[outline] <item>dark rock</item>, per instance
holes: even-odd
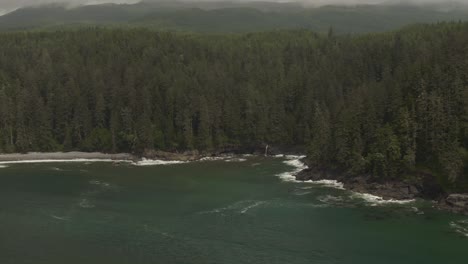
[[[402,182],[398,180],[383,180],[375,178],[369,175],[364,175],[353,177],[351,177],[340,171],[321,168],[309,168],[300,172],[296,175],[296,179],[302,181],[312,180],[316,181],[321,180],[336,180],[342,182],[346,189],[362,193],[367,193],[382,197],[385,199],[392,199],[403,200],[412,199],[423,196],[418,185],[410,183]],[[427,185],[432,188],[432,185],[428,184]],[[438,189],[435,193],[439,193]],[[432,191],[428,191],[429,194]],[[432,183],[428,180],[427,182]]]
[[[439,203],[439,208],[443,209],[448,210],[455,213],[460,213],[468,215],[468,194],[449,194],[445,199],[441,199]]]
[[[142,156],[149,159],[173,160],[184,161],[191,161],[199,159],[201,157],[199,152],[197,151],[187,151],[179,153],[177,152],[167,152],[156,150],[145,150],[145,151]]]

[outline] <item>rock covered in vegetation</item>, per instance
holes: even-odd
[[[351,176],[336,170],[309,168],[300,172],[296,175],[296,179],[302,181],[307,181],[311,180],[315,181],[324,180],[336,180],[343,183],[345,188],[349,190],[361,193],[369,193],[387,199],[405,200],[418,198],[431,199],[438,199],[444,196],[444,191],[437,183],[434,177],[428,174],[422,174],[418,175],[417,180],[409,181],[403,181],[396,179],[390,179],[384,180],[367,175],[361,176]]]

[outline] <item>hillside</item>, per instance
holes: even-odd
[[[238,4],[234,3],[212,3],[144,2],[131,5],[106,4],[100,5],[83,6],[72,9],[57,5],[22,8],[0,17],[0,30],[49,29],[58,29],[87,26],[134,27],[145,27],[158,30],[171,30],[218,33],[227,32],[245,32],[266,31],[282,29],[308,29],[318,32],[327,32],[331,26],[337,33],[361,33],[394,30],[409,24],[420,23],[432,23],[444,21],[464,20],[468,18],[468,9],[462,6],[443,9],[439,6],[381,5],[339,6],[326,6],[318,8],[307,8],[294,4],[266,3],[258,2]]]

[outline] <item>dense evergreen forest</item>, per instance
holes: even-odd
[[[413,26],[397,32],[357,36],[320,35],[307,31],[288,31],[235,35],[206,35],[151,32],[143,29],[121,30],[89,29],[58,32],[0,33],[0,152],[75,150],[115,152],[140,152],[145,149],[182,150],[194,149],[205,150],[258,145],[308,145],[310,162],[316,166],[340,169],[352,175],[369,173],[377,177],[405,177],[415,170],[428,170],[452,182],[462,181],[467,177],[468,145],[468,23],[445,23],[436,25]]]

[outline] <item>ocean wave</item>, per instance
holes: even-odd
[[[204,157],[198,160],[199,161],[214,161],[225,160],[233,157],[231,156],[211,156],[209,157]]]
[[[95,205],[91,203],[88,199],[81,199],[78,205],[83,208],[94,208],[95,206]]]
[[[301,182],[296,180],[295,174],[307,168],[307,166],[300,160],[302,156],[289,156],[283,163],[294,168],[292,171],[284,172],[277,175],[279,178],[286,182]],[[287,157],[283,155],[282,155],[282,157]]]
[[[305,155],[284,155],[285,158],[291,160],[298,160],[302,159],[306,157]]]
[[[311,193],[311,191],[295,190],[294,193],[294,195],[301,196],[306,195]]]
[[[335,180],[323,180],[315,181],[311,180],[307,181],[300,181],[296,179],[296,174],[303,170],[308,168],[306,164],[301,161],[305,156],[283,155],[287,160],[282,162],[294,168],[292,171],[286,172],[281,173],[277,175],[279,178],[286,182],[307,183],[311,184],[320,185],[320,186],[332,188],[344,190],[344,184]]]
[[[248,160],[244,158],[233,158],[231,159],[226,159],[225,162],[244,162]]]
[[[181,164],[188,163],[185,161],[180,161],[172,160],[170,161],[158,160],[142,159],[141,161],[133,162],[132,164],[136,166],[151,166],[164,165],[168,165]]]
[[[7,168],[9,166],[5,165],[0,165],[0,168]]]
[[[450,222],[450,227],[457,233],[463,236],[468,238],[468,220],[464,220],[460,221],[454,221]]]
[[[342,203],[344,201],[343,197],[341,197],[330,195],[326,195],[322,196],[316,197],[318,198],[316,199],[323,203],[329,204],[330,203],[334,204],[337,203]]]
[[[344,185],[344,184],[335,180],[320,180],[316,181],[310,180],[309,181],[305,181],[303,182],[308,183],[318,185],[325,187],[332,188],[336,189],[345,190]]]
[[[406,200],[385,199],[382,197],[366,193],[361,193],[353,192],[353,193],[350,198],[354,198],[363,200],[367,203],[368,203],[372,206],[384,205],[391,204],[407,204],[411,203],[415,201],[414,199]]]
[[[251,209],[259,206],[266,203],[266,201],[258,201],[244,208],[239,212],[242,214],[244,214]]]
[[[198,212],[197,214],[208,214],[223,213],[227,211],[233,211],[238,212],[242,214],[244,214],[248,211],[253,208],[261,205],[265,203],[266,203],[266,201],[246,200],[242,200],[244,201],[239,201],[224,207],[217,208],[210,210]]]
[[[413,212],[418,215],[424,215],[425,213],[418,208],[416,207],[411,207],[412,212]]]
[[[63,221],[68,221],[71,219],[68,217],[61,217],[54,215],[50,215],[52,218]]]

